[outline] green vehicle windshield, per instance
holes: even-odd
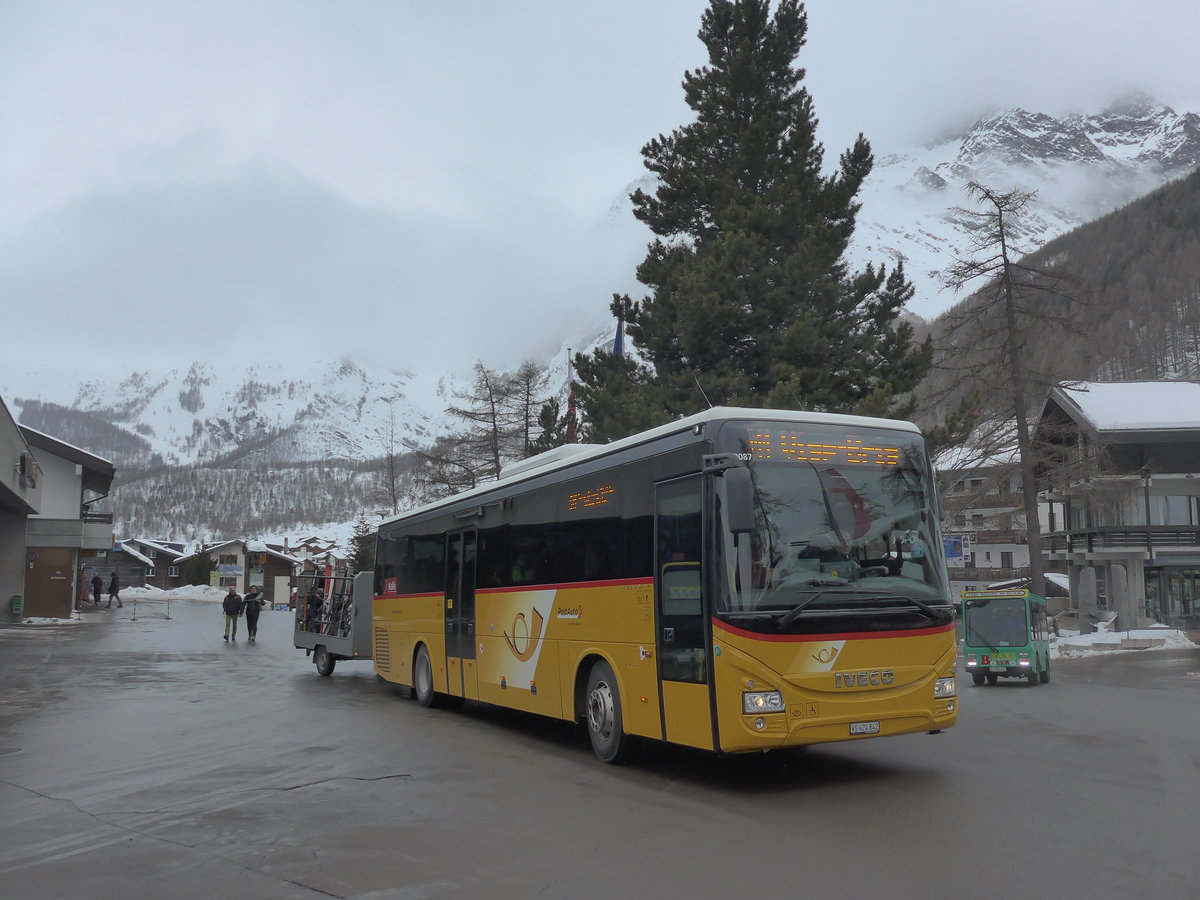
[[[1028,646],[1030,642],[1030,629],[1027,610],[1027,601],[1020,597],[992,597],[967,600],[963,605],[964,641],[967,646],[993,649]]]

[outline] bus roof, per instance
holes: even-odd
[[[381,522],[380,527],[426,513],[541,475],[569,468],[580,463],[668,436],[695,429],[698,436],[703,433],[702,426],[710,422],[733,420],[765,420],[817,425],[836,425],[880,428],[920,434],[919,427],[908,421],[830,413],[788,410],[733,407],[714,407],[699,413],[605,444],[570,444],[557,447],[536,456],[514,463],[502,470],[500,478],[444,499],[400,513]]]

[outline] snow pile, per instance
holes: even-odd
[[[1191,649],[1197,647],[1183,631],[1160,625],[1154,625],[1143,629],[1113,630],[1110,623],[1100,623],[1095,633],[1085,634],[1064,630],[1051,642],[1050,651],[1051,658],[1079,658],[1117,652],[1134,652],[1148,650]]]
[[[76,624],[82,620],[77,611],[67,618],[51,617],[26,617],[21,620],[22,625],[38,626],[51,625],[61,625]]]
[[[221,601],[226,593],[226,589],[204,585],[190,585],[173,588],[169,591],[149,586],[138,588],[122,589],[121,594],[123,601],[128,602],[133,599],[148,601],[183,600]]]

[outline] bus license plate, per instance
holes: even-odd
[[[854,722],[849,724],[849,733],[852,735],[859,735],[878,734],[880,730],[880,725],[878,721],[868,721],[864,722]]]
[[[1004,665],[994,665],[990,667],[990,671],[995,672],[1001,673],[1006,672],[1008,667]]]

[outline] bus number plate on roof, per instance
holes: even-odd
[[[849,726],[849,733],[852,735],[859,735],[878,734],[880,730],[880,726],[879,721],[867,721],[863,722],[852,722]]]

